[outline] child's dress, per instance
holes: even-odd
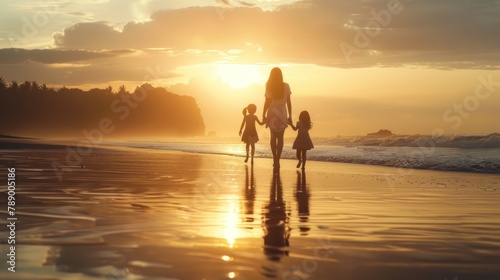
[[[300,150],[309,150],[313,148],[314,148],[314,146],[311,139],[309,135],[309,129],[307,128],[299,121],[297,124],[298,132],[297,136],[293,144],[293,149]]]
[[[241,138],[241,141],[249,144],[253,144],[257,142],[258,142],[259,138],[257,132],[255,124],[258,118],[254,115],[247,115],[243,118],[245,118],[245,128]]]

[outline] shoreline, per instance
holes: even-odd
[[[50,150],[48,149],[73,151],[77,153],[78,148],[89,148],[93,151],[104,150],[141,150],[154,152],[155,151],[174,152],[205,155],[228,156],[237,158],[245,156],[226,152],[196,151],[189,151],[174,148],[142,147],[133,146],[125,144],[124,145],[116,144],[116,140],[96,144],[86,145],[82,145],[82,140],[57,140],[34,138],[11,137],[9,138],[0,138],[0,151],[33,149]],[[315,162],[333,163],[365,166],[380,167],[395,169],[402,175],[406,174],[410,174],[415,171],[424,171],[453,172],[467,174],[500,175],[500,165],[498,171],[482,172],[466,170],[450,170],[434,168],[418,167],[407,168],[403,167],[377,164],[356,162],[331,161],[327,160],[319,160],[314,158],[308,159],[308,163]],[[270,157],[256,155],[254,159],[270,159]],[[192,142],[199,143],[219,145],[224,143],[201,142]],[[288,157],[280,160],[292,161],[296,162],[296,159]],[[184,143],[180,141],[165,141],[160,143]],[[241,143],[226,143],[229,145],[238,145]],[[262,147],[266,144],[259,143]],[[364,148],[371,148],[373,147],[367,146]],[[407,149],[412,147],[403,147]],[[85,153],[80,156],[84,157]]]

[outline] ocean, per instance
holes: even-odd
[[[436,137],[417,135],[405,135],[385,137],[371,137],[367,136],[351,137],[320,138],[312,139],[316,147],[308,152],[308,160],[375,165],[409,169],[419,169],[481,173],[500,174],[500,133],[485,135],[448,136]],[[185,152],[211,154],[218,154],[243,157],[245,153],[245,145],[236,138],[198,138],[196,139],[174,139],[158,141],[142,141],[108,142],[110,144],[138,148],[181,151]],[[255,158],[272,158],[267,138],[261,140],[256,146]],[[295,151],[291,147],[294,139],[285,139],[285,146],[283,151],[282,158],[295,159]]]

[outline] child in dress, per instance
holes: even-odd
[[[293,144],[292,148],[297,150],[296,154],[298,161],[297,168],[300,168],[302,165],[302,169],[305,169],[306,160],[306,156],[307,150],[314,148],[312,141],[309,135],[309,131],[312,127],[312,124],[309,113],[306,111],[302,111],[299,116],[299,120],[294,127],[293,123],[290,124],[293,130],[296,131],[298,130],[298,134]]]
[[[259,140],[255,125],[256,121],[259,125],[265,124],[259,120],[255,115],[257,108],[255,104],[250,104],[243,109],[243,113],[244,117],[240,129],[239,134],[241,137],[241,141],[246,143],[246,154],[245,163],[248,162],[249,154],[249,149],[251,146],[251,162],[253,165],[253,161],[255,152],[255,143]],[[244,132],[243,128],[245,128]]]

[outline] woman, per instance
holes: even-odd
[[[278,169],[280,165],[279,161],[282,153],[284,143],[284,132],[289,122],[292,123],[291,114],[292,116],[292,108],[290,96],[291,95],[290,86],[286,83],[283,82],[283,77],[281,69],[276,67],[272,69],[268,80],[266,84],[265,100],[263,112],[263,118],[266,122],[266,126],[270,128],[271,139],[270,143],[274,162],[273,166]]]

